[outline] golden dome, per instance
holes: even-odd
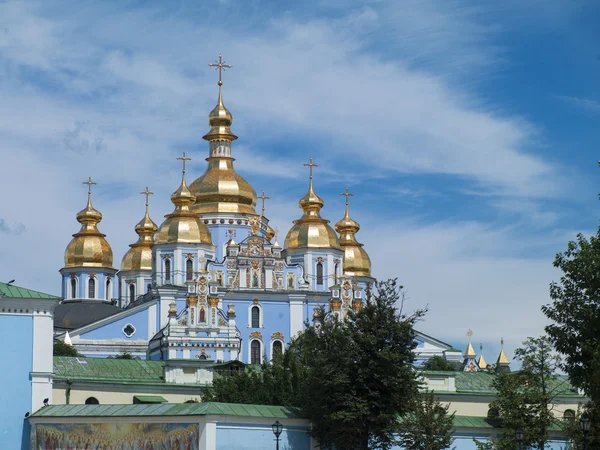
[[[231,143],[238,138],[231,131],[232,115],[223,104],[221,84],[219,86],[219,92],[218,103],[209,115],[210,131],[202,138],[210,142],[210,155],[207,159],[208,165],[206,172],[200,177],[190,184],[190,189],[196,199],[191,209],[197,214],[222,212],[233,213],[256,214],[255,209],[257,196],[255,191],[249,183],[235,171],[233,164],[234,158],[231,157]]]
[[[276,233],[274,229],[269,225],[267,225],[266,238],[269,242],[270,242],[275,235]]]
[[[212,245],[212,239],[210,230],[197,215],[189,209],[196,197],[191,193],[186,184],[185,177],[185,161],[190,159],[185,157],[184,152],[184,166],[181,184],[179,188],[172,194],[171,200],[175,206],[175,210],[171,214],[165,215],[166,219],[159,228],[155,238],[155,244],[178,243],[199,243]]]
[[[113,260],[113,255],[112,250],[105,237],[97,228],[97,224],[102,220],[102,214],[92,206],[91,195],[91,190],[88,188],[88,199],[87,206],[76,215],[77,221],[82,225],[80,231],[73,236],[65,251],[64,259],[65,263],[65,268],[80,267],[97,267],[112,268]],[[91,178],[86,184],[92,185]]]
[[[149,215],[148,206],[148,200],[146,200],[146,207],[145,214],[141,221],[136,224],[135,231],[139,237],[137,242],[130,245],[130,249],[126,253],[123,258],[121,264],[121,271],[140,270],[152,271],[152,247],[154,243],[154,235],[158,229],[157,225],[153,222]],[[147,195],[151,194],[146,186],[146,192],[142,193]]]
[[[308,193],[299,201],[299,206],[304,212],[303,216],[294,222],[294,226],[290,230],[285,238],[284,249],[309,248],[331,248],[340,249],[340,247],[337,235],[330,225],[328,220],[324,219],[320,216],[320,210],[324,205],[324,201],[313,191],[312,172],[312,166],[311,171]]]
[[[349,216],[348,197],[351,195],[346,188],[346,193],[341,195],[346,195],[346,206],[345,215],[340,221],[336,223],[335,228],[340,235],[339,243],[344,251],[343,260],[343,273],[348,276],[360,276],[371,277],[371,262],[369,257],[362,244],[356,241],[355,234],[360,230],[360,225]]]

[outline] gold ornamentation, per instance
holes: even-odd
[[[213,307],[217,307],[219,302],[219,298],[215,297],[210,297],[209,296],[208,301],[209,306]]]
[[[265,200],[270,199],[270,197],[265,196],[265,195],[264,191],[262,191],[262,195],[259,197],[258,198],[262,200],[261,218],[264,217],[265,207]]]
[[[259,331],[254,331],[250,333],[249,337],[252,338],[257,338],[262,339],[262,333]]]
[[[198,297],[199,296],[194,295],[192,296],[188,296],[187,299],[187,305],[190,306],[195,306],[197,305],[199,300]]]
[[[345,216],[335,225],[335,229],[340,235],[339,242],[340,246],[344,252],[343,261],[343,273],[347,276],[360,276],[371,277],[371,262],[369,257],[362,244],[357,241],[355,235],[360,229],[360,225],[349,216],[349,197],[354,195],[349,193],[346,187],[346,191],[340,195],[347,197],[346,198]]]
[[[353,311],[357,312],[361,310],[364,306],[362,302],[363,301],[355,300],[353,301],[352,302],[352,307]]]
[[[271,339],[279,339],[284,340],[284,336],[282,332],[279,332],[277,331],[272,333]]]
[[[257,216],[253,216],[249,219],[249,223],[251,227],[251,235],[255,236],[259,233],[258,232],[260,225],[260,220]]]
[[[259,303],[259,299],[258,298],[254,298],[253,300],[253,304],[257,305]]]
[[[221,316],[218,317],[218,322],[219,326],[223,327],[227,326],[227,324]]]
[[[307,248],[331,248],[340,249],[340,247],[337,235],[330,225],[328,220],[323,219],[320,215],[320,211],[324,205],[323,199],[316,194],[313,189],[313,177],[312,173],[313,167],[319,166],[313,163],[311,157],[309,163],[303,165],[309,167],[310,171],[309,186],[307,194],[299,200],[299,205],[303,212],[303,216],[299,219],[294,221],[294,225],[287,234],[284,245],[284,249]]]
[[[340,311],[342,306],[342,302],[341,300],[337,300],[331,299],[330,302],[330,307],[332,311]]]
[[[67,246],[64,256],[65,268],[78,267],[97,267],[112,268],[113,260],[113,255],[112,250],[105,237],[97,228],[98,223],[102,221],[102,214],[93,207],[91,196],[91,186],[97,184],[88,176],[88,180],[82,183],[88,185],[88,199],[86,207],[76,215],[76,219],[81,225],[80,231],[73,235],[73,238]]]

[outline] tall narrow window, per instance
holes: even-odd
[[[319,285],[323,285],[323,264],[320,262],[318,262],[316,268],[316,274],[317,284]]]
[[[135,301],[135,283],[134,285],[133,283],[129,285],[129,301],[131,302]]]
[[[259,328],[260,326],[260,311],[258,306],[253,306],[251,310],[251,324],[252,328]]]
[[[169,259],[165,259],[164,266],[165,264],[165,282],[170,282],[171,278],[171,263]]]
[[[150,292],[152,286],[151,284],[147,284],[147,291],[145,292]]]
[[[253,364],[260,364],[261,362],[261,345],[260,341],[254,339],[251,343],[251,359],[250,363]]]
[[[88,281],[88,298],[95,298],[95,278],[91,277]]]
[[[109,278],[108,277],[106,281],[105,292],[105,300],[111,300],[111,282]]]
[[[77,298],[77,282],[75,278],[71,278],[70,282],[71,292],[71,298],[73,299]]]
[[[337,284],[338,282],[338,275],[339,263],[336,263],[335,265],[334,280],[335,280],[334,284]]]
[[[186,280],[189,281],[193,280],[193,261],[190,259],[189,258],[186,262]]]
[[[274,341],[273,344],[273,356],[277,354],[281,354],[283,350],[282,342],[280,341]]]

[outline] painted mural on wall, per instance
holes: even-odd
[[[37,424],[35,430],[35,450],[198,450],[199,437],[197,424],[153,424],[131,423],[101,424]]]

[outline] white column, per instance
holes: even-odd
[[[182,250],[178,248],[174,249],[173,274],[172,273],[173,279],[173,284],[184,285],[185,281],[184,270],[182,259]]]
[[[274,288],[273,287],[273,270],[270,268],[266,269],[265,270],[265,288],[270,289]]]
[[[327,274],[326,272],[327,278],[326,287],[328,288],[334,285],[335,277],[335,265],[333,259],[334,259],[332,254],[328,254],[330,255],[327,255]]]
[[[245,268],[240,268],[239,271],[239,287],[242,288],[246,288],[246,273],[247,269]]]
[[[149,340],[157,333],[156,324],[157,305],[155,302],[153,305],[148,308],[148,340]]]
[[[212,421],[208,421],[204,423],[199,423],[199,449],[206,450],[216,450],[216,422]]]
[[[43,400],[47,398],[52,402],[53,343],[53,318],[50,313],[42,314],[33,314],[33,344],[32,355],[33,353],[31,378],[32,386],[32,399],[31,412],[36,411],[43,406]]]
[[[307,296],[303,295],[292,294],[289,295],[290,305],[290,338],[295,337],[303,328],[303,302]]]

